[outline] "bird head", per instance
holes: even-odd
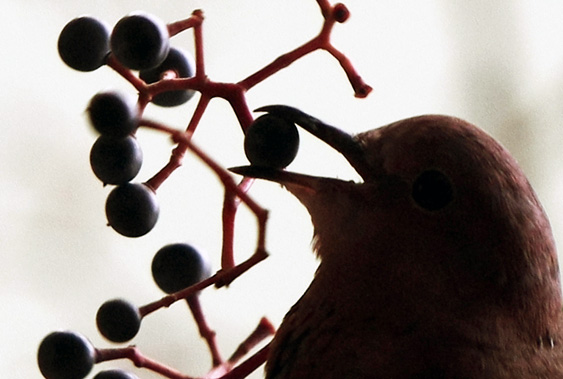
[[[559,274],[556,252],[548,220],[532,188],[515,160],[501,145],[479,128],[458,118],[436,115],[413,117],[356,135],[350,135],[294,108],[283,106],[270,106],[259,109],[294,122],[341,153],[362,178],[361,183],[332,178],[311,176],[278,169],[250,166],[238,167],[231,170],[243,175],[281,183],[309,210],[315,230],[315,249],[322,260],[316,277],[325,277],[344,292],[354,290],[363,300],[407,312],[443,312],[462,317],[495,313],[533,323],[525,326],[537,334],[560,315],[561,309]]]

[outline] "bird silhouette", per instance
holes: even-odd
[[[294,108],[283,106],[267,106],[259,110],[293,121],[340,152],[364,180],[357,182],[305,175],[267,167],[245,166],[232,169],[235,173],[281,183],[308,209],[314,228],[314,248],[320,259],[319,267],[309,288],[287,314],[273,340],[266,367],[266,379],[335,378],[563,378],[562,304],[558,262],[549,222],[531,186],[515,160],[501,145],[479,128],[458,118],[436,115],[414,117],[356,135],[350,135]]]

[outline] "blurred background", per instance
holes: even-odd
[[[315,0],[227,1],[183,0],[95,0],[87,1],[4,1],[0,7],[2,70],[0,77],[0,254],[2,265],[0,273],[0,376],[15,378],[40,378],[36,363],[37,345],[52,330],[69,329],[85,334],[96,347],[111,347],[95,330],[95,312],[105,300],[121,296],[140,306],[164,296],[151,280],[150,263],[155,252],[164,244],[187,241],[207,251],[216,269],[220,265],[222,188],[215,176],[192,155],[158,191],[161,207],[160,221],[150,235],[137,239],[122,238],[105,225],[104,204],[108,192],[90,171],[88,157],[95,136],[86,121],[84,110],[90,98],[101,89],[117,88],[134,93],[132,87],[107,67],[88,74],[69,70],[60,60],[55,46],[61,28],[74,17],[88,13],[112,25],[133,10],[145,10],[169,22],[189,16],[197,7],[205,10],[204,35],[207,74],[216,81],[237,82],[317,34],[322,22]],[[548,212],[559,247],[563,241],[563,152],[563,42],[563,2],[556,0],[513,0],[458,2],[442,0],[346,1],[352,17],[333,31],[333,43],[347,55],[374,91],[367,99],[355,99],[349,83],[335,60],[325,52],[314,52],[248,92],[250,108],[271,104],[290,104],[354,134],[403,118],[426,113],[453,114],[479,125],[502,142],[519,160]],[[228,356],[265,315],[276,325],[309,284],[318,262],[310,251],[312,229],[307,212],[279,185],[257,182],[250,194],[271,212],[267,240],[271,257],[225,289],[204,291],[201,297],[210,325],[216,330],[222,354]],[[209,355],[184,302],[147,316],[134,343],[147,355],[193,376],[205,374],[210,365]],[[245,164],[242,135],[228,103],[214,99],[205,114],[194,140],[225,167]],[[302,132],[301,150],[290,170],[347,179],[358,178],[337,153]],[[167,162],[172,145],[166,135],[147,131],[138,132],[145,159],[138,180],[146,180]],[[256,246],[256,220],[244,207],[237,218],[236,252],[239,262],[249,256]],[[187,124],[196,101],[179,108],[162,110],[150,105],[146,115],[180,129]],[[133,368],[129,361],[96,365],[89,378],[102,368],[126,367],[143,379],[159,377]],[[194,51],[191,31],[173,38],[173,45]],[[252,378],[263,377],[260,369]]]

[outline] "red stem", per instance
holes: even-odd
[[[239,365],[233,368],[238,361],[252,349],[265,339],[275,333],[275,328],[266,318],[262,318],[259,324],[256,328],[239,346],[228,361],[222,365],[215,368],[210,371],[205,378],[217,378],[218,375],[223,375],[218,379],[241,379],[246,377],[264,363],[267,358],[269,350],[269,344],[268,344]]]
[[[256,328],[239,346],[228,361],[216,364],[203,379],[207,378],[230,379],[241,379],[247,376],[266,361],[269,350],[269,344],[264,347],[237,367],[232,368],[237,362],[253,348],[269,336],[274,334],[275,330],[271,323],[265,318],[262,318]],[[195,379],[157,361],[147,357],[135,346],[129,346],[124,348],[104,349],[95,349],[95,363],[99,363],[119,359],[129,359],[136,367],[148,369],[170,379]],[[202,311],[196,307],[196,313]]]
[[[317,37],[303,45],[287,53],[280,56],[269,64],[253,74],[237,83],[244,89],[248,90],[284,68],[288,66],[305,55],[319,48],[320,48],[319,39]]]
[[[145,82],[138,77],[130,70],[124,66],[117,60],[113,54],[109,54],[106,64],[114,70],[121,76],[133,85],[134,88],[141,93],[147,93],[147,86]]]
[[[322,14],[325,19],[325,20],[329,18],[331,13],[332,7],[328,1],[329,0],[317,0],[317,2],[320,8]]]
[[[174,369],[147,357],[142,354],[139,349],[134,346],[128,346],[130,347],[111,349],[96,349],[95,358],[96,363],[119,359],[130,359],[136,367],[143,368],[153,371],[171,379],[195,379]]]
[[[268,337],[274,335],[276,331],[275,328],[267,318],[263,317],[254,331],[240,344],[236,350],[231,356],[228,361],[233,364],[234,364],[244,357],[253,348],[262,341]]]
[[[225,191],[222,215],[223,236],[221,263],[222,270],[228,270],[234,267],[235,265],[233,246],[234,242],[234,233],[236,212],[240,202],[240,198],[236,196],[236,193],[231,191]],[[244,178],[238,186],[240,191],[247,192],[250,188],[254,180],[251,178]]]
[[[195,60],[196,58],[196,77],[202,78],[206,76],[205,72],[204,57],[203,35],[202,30],[202,25],[201,23],[194,28]]]
[[[330,39],[333,26],[337,22],[344,22],[350,13],[343,4],[330,5],[329,0],[316,0],[324,19],[322,28],[318,35],[304,44],[276,59],[261,69],[237,83],[221,83],[212,81],[207,78],[205,70],[202,22],[204,13],[199,10],[194,11],[191,17],[168,25],[169,34],[173,36],[186,29],[194,29],[196,76],[189,78],[165,78],[155,83],[148,85],[131,71],[122,65],[110,53],[106,64],[132,84],[139,93],[138,105],[142,113],[154,95],[167,91],[189,89],[200,92],[201,97],[186,128],[183,132],[158,123],[142,119],[140,126],[152,128],[170,134],[177,145],[173,150],[169,162],[145,183],[155,190],[180,166],[187,150],[193,151],[220,179],[225,189],[223,209],[223,225],[222,268],[213,276],[190,287],[139,308],[142,317],[182,299],[187,299],[201,334],[209,345],[215,369],[210,373],[227,372],[220,379],[244,378],[266,360],[269,349],[269,344],[240,365],[232,369],[233,365],[257,343],[275,331],[266,319],[243,343],[227,362],[222,362],[215,341],[215,334],[207,325],[197,298],[198,292],[213,284],[219,287],[228,284],[268,256],[265,247],[265,235],[268,212],[256,203],[247,193],[253,181],[246,177],[238,186],[229,173],[190,140],[198,125],[211,99],[217,97],[223,98],[229,102],[244,133],[254,119],[246,101],[246,91],[313,51],[324,49],[337,59],[347,76],[357,97],[366,97],[372,89],[361,78],[347,57],[332,45]],[[258,224],[257,248],[254,254],[236,266],[233,249],[235,217],[240,202],[245,203],[256,216]],[[97,362],[111,359],[124,358],[130,359],[136,366],[150,369],[172,379],[191,379],[177,371],[145,357],[134,347],[120,349],[96,350]]]
[[[198,294],[186,298],[186,300],[191,312],[196,323],[201,337],[205,339],[206,343],[207,343],[211,354],[213,367],[219,366],[223,363],[223,359],[221,357],[216,340],[216,335],[215,331],[211,329],[208,325],[205,317],[200,303]]]
[[[202,94],[202,95],[186,129],[186,131],[190,133],[194,133],[211,99],[208,95]]]
[[[181,32],[191,28],[196,28],[202,24],[204,18],[202,10],[195,10],[192,14],[192,16],[186,19],[174,22],[167,25],[168,32],[170,37],[178,34]]]
[[[268,344],[244,362],[230,371],[218,379],[240,379],[245,378],[253,372],[259,367],[266,362],[269,352],[270,348],[270,344]]]

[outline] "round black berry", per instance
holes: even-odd
[[[172,47],[169,52],[167,58],[158,66],[152,69],[139,71],[139,77],[147,83],[153,83],[159,81],[164,73],[168,71],[173,71],[177,78],[184,78],[193,77],[195,70],[193,60],[186,52]],[[157,94],[153,97],[152,102],[157,105],[166,107],[170,107],[180,105],[186,102],[194,95],[195,91],[191,90],[174,90]]]
[[[135,131],[138,125],[139,111],[136,101],[132,98],[120,92],[114,91],[105,91],[97,94],[91,99],[87,109],[89,119],[93,127],[102,135],[118,138],[127,136]]]
[[[58,43],[58,51],[61,58],[69,67],[81,71],[91,71],[95,70],[104,64],[109,51],[109,29],[104,23],[92,17],[84,16],[72,20],[64,27],[59,36]]]
[[[152,15],[140,12],[136,12],[122,18],[115,26],[110,37],[110,41],[111,51],[120,62],[127,67],[134,70],[140,70],[149,69],[157,66],[163,62],[167,55],[169,50],[169,36],[167,26],[159,19]]]
[[[105,302],[98,310],[96,317],[96,322],[98,329],[102,335],[112,342],[125,342],[131,340],[138,332],[140,328],[142,318],[137,307],[125,300],[121,299],[114,299]]]
[[[115,138],[104,136],[100,136],[93,145],[90,154],[90,164],[93,171],[97,178],[101,180],[104,184],[122,184],[130,181],[137,175],[142,165],[142,151],[135,137],[129,135],[124,138]]]
[[[135,375],[129,372],[119,369],[112,369],[110,370],[106,370],[99,372],[95,377],[94,375],[94,379],[137,379],[139,378]]]
[[[164,246],[157,252],[153,259],[151,267],[153,278],[160,289],[167,293],[173,293],[181,290],[199,282],[210,276],[211,269],[208,259],[199,251],[190,245],[183,243],[177,243]]]
[[[40,344],[37,357],[39,369],[45,378],[52,379],[78,379],[86,377],[91,370],[95,362],[95,350],[91,343],[84,337],[77,333],[69,331],[61,331],[51,333],[44,338]]]
[[[276,168],[284,168],[290,164],[297,154],[299,143],[299,136],[296,125],[289,121],[270,114],[266,114],[259,117],[251,124],[246,133],[244,141],[244,148],[246,156],[252,165]]]
[[[143,183],[126,183],[115,188],[111,191],[107,199],[105,209],[109,227],[110,226],[120,234],[129,237],[139,237],[148,233],[154,226],[158,220],[159,212],[159,205],[154,191]]]

